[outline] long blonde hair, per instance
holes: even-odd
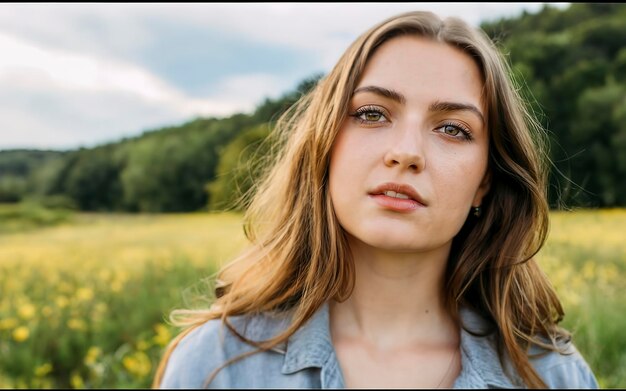
[[[396,36],[411,34],[446,43],[460,49],[474,59],[482,73],[490,141],[489,162],[491,189],[483,201],[483,215],[479,218],[470,217],[454,240],[446,272],[446,302],[451,315],[458,320],[460,305],[470,306],[494,324],[501,358],[507,354],[523,380],[529,387],[545,387],[544,383],[530,364],[527,351],[532,344],[558,350],[558,341],[570,338],[557,324],[563,318],[563,310],[555,292],[533,258],[544,244],[548,228],[548,208],[545,191],[547,157],[542,130],[517,92],[507,62],[486,35],[457,18],[440,19],[430,12],[408,12],[386,20],[362,34],[347,50],[330,73],[279,120],[274,130],[280,148],[273,164],[257,187],[244,216],[244,229],[252,245],[218,273],[215,302],[208,310],[175,310],[171,315],[172,323],[187,328],[170,343],[157,370],[153,385],[159,387],[170,354],[182,338],[195,328],[212,319],[219,319],[242,340],[257,348],[253,353],[270,349],[285,341],[313,315],[329,299],[341,301],[349,297],[354,285],[354,267],[345,234],[334,213],[328,190],[328,170],[331,147],[346,115],[349,102],[368,60],[379,46]],[[288,310],[292,312],[292,323],[282,334],[265,341],[249,341],[229,323],[229,316]],[[226,364],[248,355],[230,359]]]

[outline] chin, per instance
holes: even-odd
[[[415,253],[425,251],[428,249],[426,246],[418,246],[415,242],[411,243],[392,243],[386,242],[388,243],[376,243],[371,246],[380,250],[389,252],[406,253]]]
[[[423,243],[417,238],[392,236],[388,235],[370,235],[360,238],[354,238],[369,246],[380,250],[394,252],[400,252],[404,253],[409,252],[418,252],[426,250],[429,246],[425,243]]]

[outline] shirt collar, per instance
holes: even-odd
[[[494,333],[489,331],[489,323],[476,312],[463,306],[460,310],[460,316],[463,327],[461,328],[460,341],[462,369],[454,384],[454,388],[516,388],[525,387],[522,381],[516,373],[506,355],[505,360],[506,370],[502,365],[497,350],[496,337]]]
[[[483,336],[474,335],[461,327],[460,341],[461,359],[462,369],[454,384],[454,388],[519,388],[524,386],[522,381],[513,369],[507,357],[505,361],[506,370],[502,366],[497,351],[494,333]],[[328,303],[324,303],[313,316],[288,339],[284,352],[285,356],[282,370],[282,374],[291,374],[306,368],[315,367],[322,368],[326,365],[333,365],[338,368],[337,363],[329,363],[335,355],[330,333],[329,314],[329,308]],[[478,314],[469,308],[461,308],[460,313],[462,324],[472,332],[483,334],[488,331],[489,323]]]
[[[281,371],[285,374],[293,373],[308,367],[317,367],[322,368],[334,351],[330,334],[328,303],[324,303],[305,324],[301,327],[288,339],[284,363]]]

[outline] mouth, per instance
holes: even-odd
[[[427,206],[427,204],[418,192],[411,186],[407,184],[403,184],[388,182],[378,186],[368,193],[370,196],[379,197],[383,197],[400,202],[411,203],[407,205],[418,204],[414,206]]]

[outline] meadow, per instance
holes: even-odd
[[[55,218],[49,216],[43,219],[47,224],[20,224],[20,213],[11,215],[8,207],[0,207],[0,388],[149,388],[155,370],[165,346],[178,330],[168,324],[167,315],[174,308],[202,305],[198,298],[209,292],[209,277],[245,245],[240,215],[232,213],[213,214],[205,213],[156,215],[77,214]],[[626,337],[621,331],[626,328],[626,316],[623,311],[626,298],[624,276],[626,272],[626,210],[553,212],[549,241],[537,259],[554,284],[563,302],[566,313],[563,325],[573,332],[574,340],[596,374],[602,388],[626,387]]]

